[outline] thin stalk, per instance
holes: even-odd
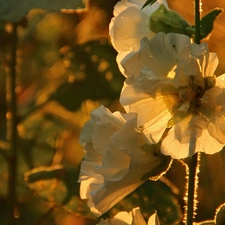
[[[12,37],[11,52],[10,71],[8,75],[7,82],[7,86],[6,95],[8,108],[7,117],[7,137],[9,141],[10,145],[10,153],[8,159],[8,169],[9,173],[8,184],[8,208],[7,213],[8,211],[8,225],[14,225],[15,223],[14,211],[16,204],[16,190],[17,168],[17,113],[16,88],[16,61],[17,39],[17,25],[18,24],[14,23],[12,24],[13,28]]]
[[[201,12],[200,11],[201,7],[200,3],[201,5],[201,0],[195,0],[195,42],[196,44],[200,44],[201,39],[200,36],[200,16]]]
[[[197,201],[196,199],[197,197],[197,188],[198,178],[197,173],[198,175],[198,170],[200,158],[200,153],[197,153],[193,155],[188,165],[189,170],[188,179],[188,185],[187,204],[187,225],[192,225],[193,223],[193,218],[194,218]],[[200,8],[201,0],[195,0],[195,42],[196,44],[200,44],[201,39],[200,36]],[[194,149],[196,146],[195,144]]]
[[[197,199],[197,193],[198,175],[197,177],[198,172],[200,157],[200,153],[196,153],[191,157],[189,162],[188,165],[188,184],[187,203],[187,215],[186,220],[187,218],[187,225],[191,225],[193,224],[193,220],[197,203],[196,197]]]

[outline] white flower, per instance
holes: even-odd
[[[198,151],[204,152],[208,154],[212,154],[221,150],[225,143],[225,127],[224,112],[225,102],[221,96],[224,92],[225,87],[224,82],[225,75],[215,78],[214,71],[218,64],[218,60],[215,53],[209,53],[205,43],[198,45],[190,42],[190,39],[184,35],[170,33],[166,35],[162,33],[158,33],[153,39],[149,40],[145,37],[141,42],[141,46],[139,51],[130,54],[122,61],[127,77],[122,91],[120,100],[127,112],[134,112],[138,114],[138,127],[142,128],[143,132],[150,143],[157,143],[161,139],[163,134],[166,135],[162,142],[161,151],[164,155],[169,155],[173,158],[184,158],[192,155]],[[167,128],[171,128],[168,133],[165,132]]]
[[[146,1],[147,0],[120,0],[116,5],[114,9],[114,16],[109,26],[109,32],[113,46],[118,51],[117,62],[122,73],[123,70],[120,63],[125,56],[131,52],[139,49],[140,41],[144,36],[150,38],[154,37],[155,33],[151,31],[149,25],[150,17],[153,12],[157,10],[160,4],[164,4],[167,8],[167,0],[158,0],[153,4],[151,6],[149,5],[143,9],[141,9]]]
[[[113,219],[107,219],[105,220],[101,219],[99,223],[96,225],[147,225],[141,213],[139,208],[135,208],[129,213],[124,211],[117,214],[115,216]],[[148,223],[148,225],[160,225],[156,212],[149,218]]]
[[[81,142],[84,146],[86,154],[81,164],[80,181],[80,195],[82,199],[88,199],[88,204],[92,212],[98,216],[104,213],[143,183],[148,177],[155,176],[160,176],[160,174],[166,170],[170,163],[170,158],[156,155],[158,146],[151,146],[147,144],[140,133],[136,128],[137,123],[136,118],[136,114],[122,114],[118,112],[112,113],[102,106],[91,112],[91,119],[85,125],[81,133]]]

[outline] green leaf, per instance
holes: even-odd
[[[46,166],[50,165],[55,154],[55,149],[48,145],[53,143],[47,143],[47,138],[49,142],[56,131],[56,124],[54,124],[55,130],[50,130],[46,128],[38,131],[40,132],[35,132],[36,128],[36,124],[31,124],[36,121],[31,119],[31,120],[27,120],[24,126],[20,125],[20,130],[21,132],[25,131],[27,138],[29,137],[32,139],[18,138],[18,147],[17,176],[17,197],[20,199],[26,196],[26,195],[30,195],[30,191],[25,182],[24,181],[24,173],[32,168],[36,166]],[[0,163],[1,167],[0,172],[0,196],[4,198],[7,196],[7,192],[8,180],[9,175],[8,166],[5,158],[0,153]],[[6,155],[8,154],[7,149],[4,151]],[[28,121],[32,122],[28,125]],[[35,134],[37,138],[34,138]],[[56,142],[53,139],[52,142]],[[32,130],[32,125],[34,126]]]
[[[18,138],[18,146],[17,175],[17,184],[16,188],[17,192],[17,197],[20,199],[24,197],[29,194],[30,196],[30,191],[25,182],[24,181],[24,173],[33,167],[33,165],[48,165],[50,164],[55,153],[55,150],[54,150],[48,146],[41,143],[42,145],[41,146],[37,146],[35,142],[32,140],[28,140],[20,138]],[[0,172],[0,194],[4,199],[7,195],[8,177],[9,177],[8,164],[5,159],[0,153],[0,163],[1,167]],[[7,154],[7,150],[5,150],[6,155]]]
[[[24,177],[30,189],[34,191],[38,198],[47,203],[51,206],[54,207],[58,206],[62,206],[68,211],[75,213],[79,215],[84,215],[89,217],[93,217],[85,201],[81,200],[79,196],[79,183],[77,182],[79,174],[79,169],[72,167],[64,167],[61,165],[55,165],[57,166],[45,167],[39,167],[31,170],[25,173]]]
[[[51,11],[58,11],[62,9],[72,9],[83,8],[84,4],[82,0],[56,0],[58,1],[52,0],[20,0],[18,4],[18,0],[10,0],[4,1],[6,0],[0,0],[0,19],[2,20],[16,22],[20,20],[22,18],[27,15],[27,14],[30,10],[35,8],[44,9]]]
[[[200,23],[200,31],[201,39],[206,38],[211,32],[213,28],[214,22],[218,15],[220,15],[223,11],[224,10],[220,8],[216,8],[206,14],[201,20]]]
[[[146,6],[154,4],[157,0],[147,0],[141,9],[145,8]]]

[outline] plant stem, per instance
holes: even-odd
[[[45,223],[47,219],[51,214],[54,210],[54,207],[50,207],[52,208],[48,208],[50,209],[40,218],[38,220],[35,224],[36,225],[40,225],[44,224],[44,221]]]
[[[6,95],[8,108],[7,117],[7,137],[9,141],[10,145],[10,153],[8,159],[8,169],[9,173],[8,184],[8,225],[14,225],[15,223],[14,211],[16,203],[16,190],[17,168],[17,113],[16,90],[16,61],[17,39],[17,24],[13,22],[12,27],[13,25],[12,39],[11,50],[11,54],[10,71],[8,75],[7,82],[7,86]]]
[[[192,225],[197,202],[196,198],[197,196],[197,188],[198,176],[197,176],[200,158],[200,153],[195,153],[190,160],[189,164],[188,165],[189,171],[188,178],[188,182],[187,209],[187,225]],[[201,39],[200,34],[200,8],[201,0],[195,0],[195,42],[196,44],[200,44]]]
[[[196,44],[200,44],[201,39],[200,36],[200,8],[201,0],[195,0],[195,42]]]
[[[192,225],[197,202],[196,198],[197,196],[197,185],[198,179],[197,175],[198,171],[199,163],[198,163],[200,159],[200,155],[201,154],[197,153],[190,158],[190,162],[188,164],[189,171],[188,172],[188,182],[187,207],[187,225]]]

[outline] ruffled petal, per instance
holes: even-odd
[[[209,53],[204,66],[204,77],[206,77],[214,75],[214,73],[219,63],[219,61],[216,53]]]
[[[155,37],[148,41],[145,37],[142,41],[142,45],[141,46],[145,54],[142,55],[142,57],[139,57],[139,60],[144,60],[148,59],[146,64],[144,65],[154,72],[155,75],[161,77],[167,77],[170,71],[174,69],[174,65],[175,66],[177,61],[176,52],[174,51],[173,44],[170,42],[171,40],[170,36],[163,33],[157,33]]]
[[[125,51],[119,52],[116,58],[117,64],[120,71],[127,79],[127,74],[126,76],[124,68],[121,63],[127,55],[128,55],[133,51],[128,50],[130,51]]]
[[[197,141],[197,147],[198,151],[205,152],[203,153],[209,154],[213,154],[218,152],[222,150],[224,146],[225,145],[218,142],[218,141],[209,134],[208,130],[203,130],[202,135]]]
[[[219,143],[224,144],[225,144],[225,118],[223,117],[215,116],[211,118],[210,121],[208,128],[208,130],[211,136],[215,138]]]
[[[218,99],[219,95],[224,91],[218,86],[216,86],[206,91],[205,92],[202,98],[201,97],[201,102],[204,106],[207,109],[211,109],[217,106],[218,104],[219,103],[217,97]]]
[[[173,159],[180,159],[190,157],[197,152],[204,152],[207,154],[213,154],[222,150],[223,144],[219,143],[214,137],[213,138],[207,129],[208,122],[202,118],[198,117],[195,117],[190,120],[189,119],[185,119],[180,122],[179,127],[183,129],[177,130],[177,124],[168,132],[167,136],[163,139],[161,147],[161,152],[166,155],[170,155]],[[177,132],[180,131],[180,135],[179,132]]]
[[[191,115],[186,115],[185,113],[181,113],[174,118],[173,117],[174,123],[174,138],[180,142],[183,143],[188,143],[190,139],[190,132],[188,132],[189,124],[192,117]]]
[[[139,101],[143,99],[145,99],[149,97],[149,95],[145,94],[141,89],[137,89],[132,86],[134,85],[128,85],[125,81],[121,92],[120,101],[121,105],[125,107],[126,111],[129,112],[129,105],[134,103],[135,102]],[[126,107],[127,105],[128,107],[128,108]]]
[[[129,105],[128,111],[130,112],[134,112],[138,114],[138,118],[137,125],[138,127],[142,127],[142,131],[145,136],[149,142],[149,143],[153,144],[154,143],[158,143],[163,133],[167,127],[168,122],[171,118],[171,111],[173,107],[177,100],[177,98],[175,95],[171,95],[161,96],[160,95],[155,98],[151,98],[149,97],[138,101],[134,103]]]
[[[99,216],[109,210],[114,205],[137,188],[139,186],[149,177],[160,177],[163,172],[167,169],[170,164],[170,158],[159,156],[155,156],[156,146],[151,145],[147,145],[141,133],[137,128],[137,114],[122,114],[118,112],[112,113],[102,106],[92,112],[92,116],[89,122],[87,122],[88,126],[93,132],[92,137],[92,142],[84,135],[86,135],[85,131],[82,131],[85,153],[84,159],[81,164],[80,181],[81,182],[80,191],[80,195],[82,199],[88,199],[88,205],[93,213]],[[85,139],[91,142],[89,143],[85,143]],[[144,144],[146,148],[142,148]],[[91,134],[87,133],[88,137]]]
[[[155,37],[150,40],[144,37],[141,41],[140,47],[137,52],[133,52],[127,55],[121,63],[124,68],[124,72],[128,79],[126,81],[127,83],[131,83],[137,80],[143,70],[148,71],[150,71],[151,75],[159,78],[157,79],[174,78],[176,65],[178,60],[181,61],[181,59],[186,62],[190,54],[190,40],[187,36],[183,35],[175,34],[171,34],[157,33]],[[188,76],[184,76],[184,66],[180,66],[179,69],[176,69],[176,76],[174,82],[174,87],[184,86],[188,84],[189,78]],[[198,63],[195,67],[198,68]],[[183,83],[177,83],[181,81]]]
[[[180,159],[188,157],[190,155],[189,152],[189,143],[182,143],[176,139],[175,138],[175,130],[173,126],[171,129],[163,140],[161,146],[161,150],[162,154],[171,156],[174,159]]]
[[[106,212],[113,206],[121,200],[126,196],[132,192],[138,187],[145,182],[140,180],[140,179],[144,174],[143,175],[143,170],[140,168],[135,168],[126,173],[122,180],[116,181],[105,181],[103,185],[102,185],[100,189],[99,187],[97,192],[93,193],[92,198],[93,199],[89,199],[89,205],[93,204],[92,210],[93,212],[98,211],[102,214]],[[146,168],[147,170],[147,165]],[[101,214],[96,214],[99,215]]]
[[[140,43],[140,47],[138,51],[137,52],[133,52],[129,54],[123,59],[121,63],[124,69],[125,75],[129,78],[125,81],[128,83],[134,82],[140,75],[140,73],[143,67],[148,66],[150,59],[149,57],[151,54],[149,46],[149,41],[147,38],[143,38]]]

